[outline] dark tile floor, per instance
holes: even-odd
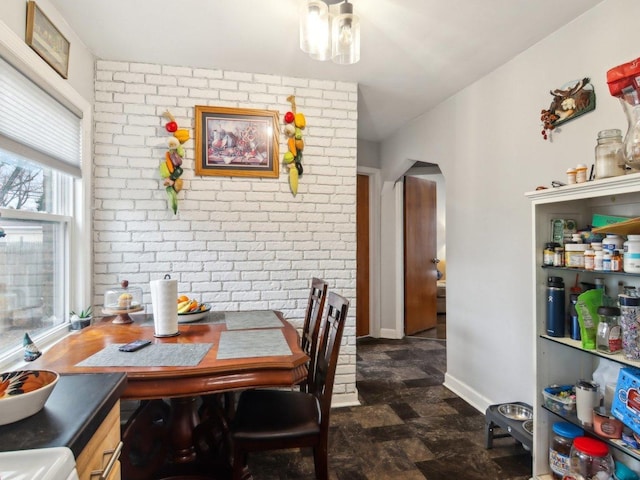
[[[531,475],[531,456],[520,444],[510,437],[494,440],[494,448],[488,451],[484,446],[484,416],[442,385],[446,368],[446,327],[443,320],[437,327],[418,336],[395,340],[360,338],[357,344],[357,383],[361,406],[333,409],[331,421],[329,463],[331,479],[346,480],[426,479],[431,480],[528,480]],[[248,460],[255,480],[305,480],[314,478],[311,451],[294,451],[252,454]]]

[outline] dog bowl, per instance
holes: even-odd
[[[46,370],[26,370],[7,372],[0,374],[0,425],[12,423],[33,415],[42,409],[59,379],[59,374],[55,372]]]
[[[524,421],[523,425],[523,429],[528,433],[531,435],[533,435],[533,420],[532,419]]]
[[[529,420],[533,418],[533,413],[531,409],[525,406],[517,404],[503,404],[498,407],[498,412],[507,418],[518,421],[522,421]]]

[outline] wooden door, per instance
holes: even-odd
[[[369,255],[370,255],[369,244],[369,177],[365,175],[357,175],[357,209],[356,213],[357,255],[356,280],[356,336],[364,336],[369,335],[370,317],[370,284]]]
[[[404,178],[404,288],[405,334],[410,335],[436,326],[437,322],[436,304],[437,284],[437,273],[435,260],[437,247],[436,210],[436,182],[408,176]]]

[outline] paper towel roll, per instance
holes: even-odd
[[[150,286],[154,321],[154,333],[157,337],[178,335],[178,317],[176,300],[178,296],[177,280],[169,279],[163,279],[161,280],[154,280],[150,282]]]

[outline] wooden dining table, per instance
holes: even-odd
[[[32,364],[34,368],[46,369],[66,374],[125,372],[127,376],[127,385],[122,395],[122,400],[141,400],[141,407],[133,415],[123,433],[126,453],[128,440],[132,443],[139,441],[159,424],[159,416],[166,420],[166,431],[158,442],[171,444],[169,453],[174,463],[187,463],[196,461],[196,441],[193,434],[202,420],[198,409],[204,401],[222,393],[260,387],[280,387],[297,385],[306,378],[308,357],[301,349],[297,330],[278,311],[218,312],[211,311],[199,321],[178,324],[178,336],[154,337],[153,316],[148,314],[134,315],[134,322],[129,324],[114,324],[111,317],[106,317],[87,328],[71,333],[48,350]],[[140,466],[140,451],[132,455],[129,478],[148,478],[154,466],[148,465]],[[118,347],[136,340],[149,340],[152,344],[134,353],[119,352]],[[127,458],[122,458],[123,474],[127,471]],[[161,413],[168,398],[169,412]]]

